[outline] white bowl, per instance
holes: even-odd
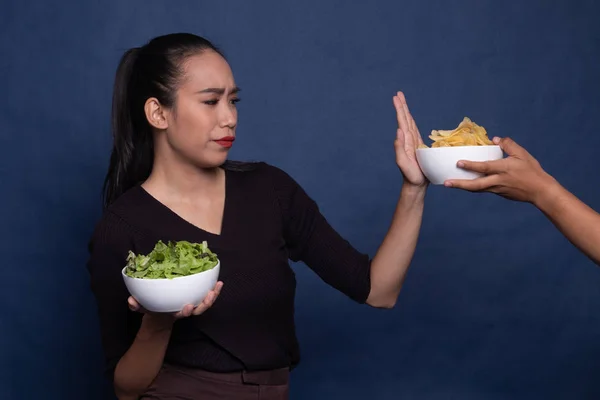
[[[168,279],[150,279],[134,278],[130,277],[125,274],[125,268],[121,271],[126,287],[133,298],[143,307],[149,311],[170,313],[180,311],[186,304],[199,305],[204,299],[209,291],[213,289],[218,280],[220,269],[220,260],[217,265],[211,269],[196,274]]]
[[[424,174],[431,183],[435,185],[442,185],[446,179],[466,179],[471,180],[482,176],[483,174],[459,168],[456,163],[460,160],[475,161],[486,161],[503,159],[503,152],[499,145],[485,145],[483,146],[464,146],[429,148],[421,148],[416,150],[416,156],[420,167]]]

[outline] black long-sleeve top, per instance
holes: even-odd
[[[370,291],[370,257],[360,253],[335,231],[320,212],[317,205],[294,179],[280,169],[265,163],[259,163],[249,171],[226,170],[226,198],[221,233],[217,235],[203,230],[187,222],[153,197],[140,186],[130,189],[106,209],[92,236],[88,266],[91,279],[91,287],[97,302],[102,342],[107,362],[107,374],[111,379],[117,363],[131,345],[140,326],[142,315],[129,310],[127,303],[128,293],[121,274],[129,250],[139,253],[149,254],[158,240],[200,242],[205,240],[221,261],[220,279],[224,284],[221,294],[212,307],[201,315],[182,319],[175,322],[165,357],[165,362],[217,372],[272,369],[296,365],[300,359],[294,321],[295,276],[288,260],[303,262],[327,283],[359,303],[365,303]]]

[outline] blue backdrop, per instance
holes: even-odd
[[[0,298],[0,399],[105,399],[109,395],[101,376],[102,360],[96,315],[85,268],[88,237],[100,214],[100,191],[110,149],[109,116],[113,75],[121,52],[160,34],[187,31],[204,35],[223,48],[243,89],[238,137],[232,158],[271,162],[292,174],[318,202],[331,223],[360,250],[374,254],[388,227],[401,183],[392,148],[396,125],[392,97],[396,90],[404,90],[424,137],[432,129],[452,129],[466,116],[486,127],[491,135],[511,135],[535,155],[549,172],[592,207],[600,209],[598,171],[600,84],[600,4],[591,0],[566,1],[418,0],[366,2],[334,1],[65,1],[61,2],[2,0],[0,15],[1,73],[0,249],[3,256]],[[358,306],[321,282],[302,263],[294,266],[299,280],[297,318],[303,361],[293,375],[292,399],[593,399],[600,395],[600,270],[581,254],[532,206],[433,186],[428,194],[421,240],[396,309],[381,311]]]

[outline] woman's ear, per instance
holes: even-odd
[[[168,128],[167,111],[160,103],[156,98],[149,98],[146,102],[144,108],[146,117],[151,126],[155,128],[160,130],[164,130]]]

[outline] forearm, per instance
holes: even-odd
[[[389,229],[371,264],[371,291],[367,302],[370,306],[388,308],[393,307],[400,292],[405,276],[414,254],[422,221],[425,195],[426,188],[419,188],[409,185],[403,185],[398,203]]]
[[[144,315],[141,326],[132,345],[120,360],[115,370],[115,377],[114,381],[115,391],[119,400],[135,400],[144,392],[156,377],[163,363],[164,357],[172,330],[172,322],[165,319],[159,318],[152,316]]]
[[[553,184],[548,186],[538,197],[534,203],[549,219],[570,242],[598,265],[600,265],[600,215],[559,184],[555,180]]]

